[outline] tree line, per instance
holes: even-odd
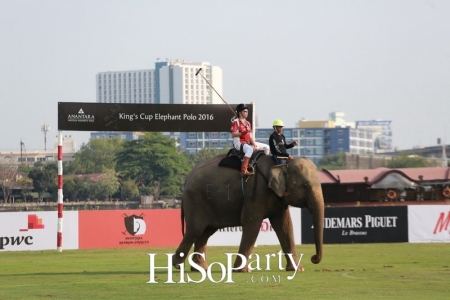
[[[181,193],[185,177],[195,165],[204,160],[217,155],[226,153],[229,149],[203,149],[193,154],[176,146],[176,141],[159,133],[145,133],[143,138],[136,140],[122,140],[118,138],[104,139],[91,139],[87,144],[83,144],[80,149],[74,156],[73,162],[63,162],[64,187],[63,191],[65,200],[110,199],[134,200],[140,195],[153,195],[156,200],[163,196],[175,196]],[[13,189],[20,189],[24,198],[30,195],[33,191],[38,194],[41,200],[46,192],[56,199],[57,192],[57,163],[46,163],[38,162],[32,167],[24,165],[18,166],[11,161],[5,160],[0,163],[0,187],[3,199],[8,203]],[[389,168],[426,167],[426,158],[420,157],[398,156],[389,161],[385,166]],[[345,152],[340,153],[326,156],[319,161],[319,169],[324,168],[330,170],[345,169]]]
[[[175,196],[181,193],[185,177],[194,166],[204,159],[225,153],[229,149],[203,149],[198,153],[192,154],[176,146],[176,141],[159,133],[145,133],[143,138],[136,140],[122,140],[118,138],[104,139],[92,139],[87,143],[82,145],[79,151],[75,154],[72,162],[63,162],[63,195],[65,200],[110,199],[135,200],[140,195],[153,195],[156,200],[165,195],[170,196]],[[38,193],[41,200],[45,193],[50,193],[55,200],[57,193],[57,163],[46,163],[38,162],[32,167],[21,165],[17,167],[5,167],[5,164],[0,164],[0,187],[3,191],[3,197],[7,202],[11,195],[12,185],[9,186],[6,182],[13,182],[13,174],[2,172],[2,168],[11,171],[15,168],[16,176],[23,173],[19,180],[15,180],[15,188],[20,187],[25,198],[33,191]],[[1,181],[5,177],[12,179]]]

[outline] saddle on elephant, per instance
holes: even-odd
[[[233,148],[228,151],[228,152],[226,156],[221,160],[220,161],[218,165],[222,167],[228,167],[233,168],[237,170],[241,170],[241,166],[243,162],[244,157],[244,153]],[[257,160],[262,156],[260,155],[265,155],[263,150],[258,150],[253,153],[250,159],[250,161],[248,165],[248,170],[253,173],[254,171],[254,167],[257,163]]]

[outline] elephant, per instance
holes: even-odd
[[[172,261],[172,265],[177,269],[184,262],[193,244],[195,252],[203,255],[192,253],[193,262],[207,271],[208,265],[206,261],[207,241],[217,230],[225,227],[242,226],[242,235],[238,253],[242,254],[247,260],[251,254],[259,232],[262,221],[267,217],[277,236],[286,259],[286,271],[304,271],[303,266],[299,263],[295,245],[292,222],[289,210],[289,206],[308,208],[312,216],[313,220],[315,243],[315,253],[311,258],[312,263],[316,264],[320,262],[322,258],[324,216],[324,203],[321,184],[316,171],[316,167],[312,161],[306,158],[294,158],[284,165],[276,165],[272,157],[267,155],[262,155],[257,162],[254,175],[241,177],[238,170],[231,168],[218,166],[219,161],[225,156],[221,155],[200,162],[187,176],[182,196],[181,209],[181,218],[183,237]],[[237,255],[234,264],[234,268],[241,272],[250,272],[248,264],[243,263],[243,258]],[[288,253],[294,258],[295,264],[288,257]],[[191,266],[192,271],[197,270]]]

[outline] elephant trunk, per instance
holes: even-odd
[[[312,188],[312,195],[311,199],[314,199],[310,202],[309,209],[312,215],[312,219],[314,228],[314,234],[315,240],[316,254],[311,257],[311,262],[315,264],[321,263],[322,255],[323,240],[324,218],[324,203],[322,191],[320,186]]]

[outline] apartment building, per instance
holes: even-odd
[[[223,95],[222,84],[222,69],[217,66],[213,66],[208,62],[204,62],[192,63],[180,60],[168,60],[164,62],[157,61],[153,69],[134,70],[124,71],[110,71],[98,73],[96,77],[96,98],[98,103],[136,103],[159,104],[222,104],[220,97],[215,93],[201,76],[195,76],[196,72],[201,68],[201,74],[212,84],[219,94]]]

